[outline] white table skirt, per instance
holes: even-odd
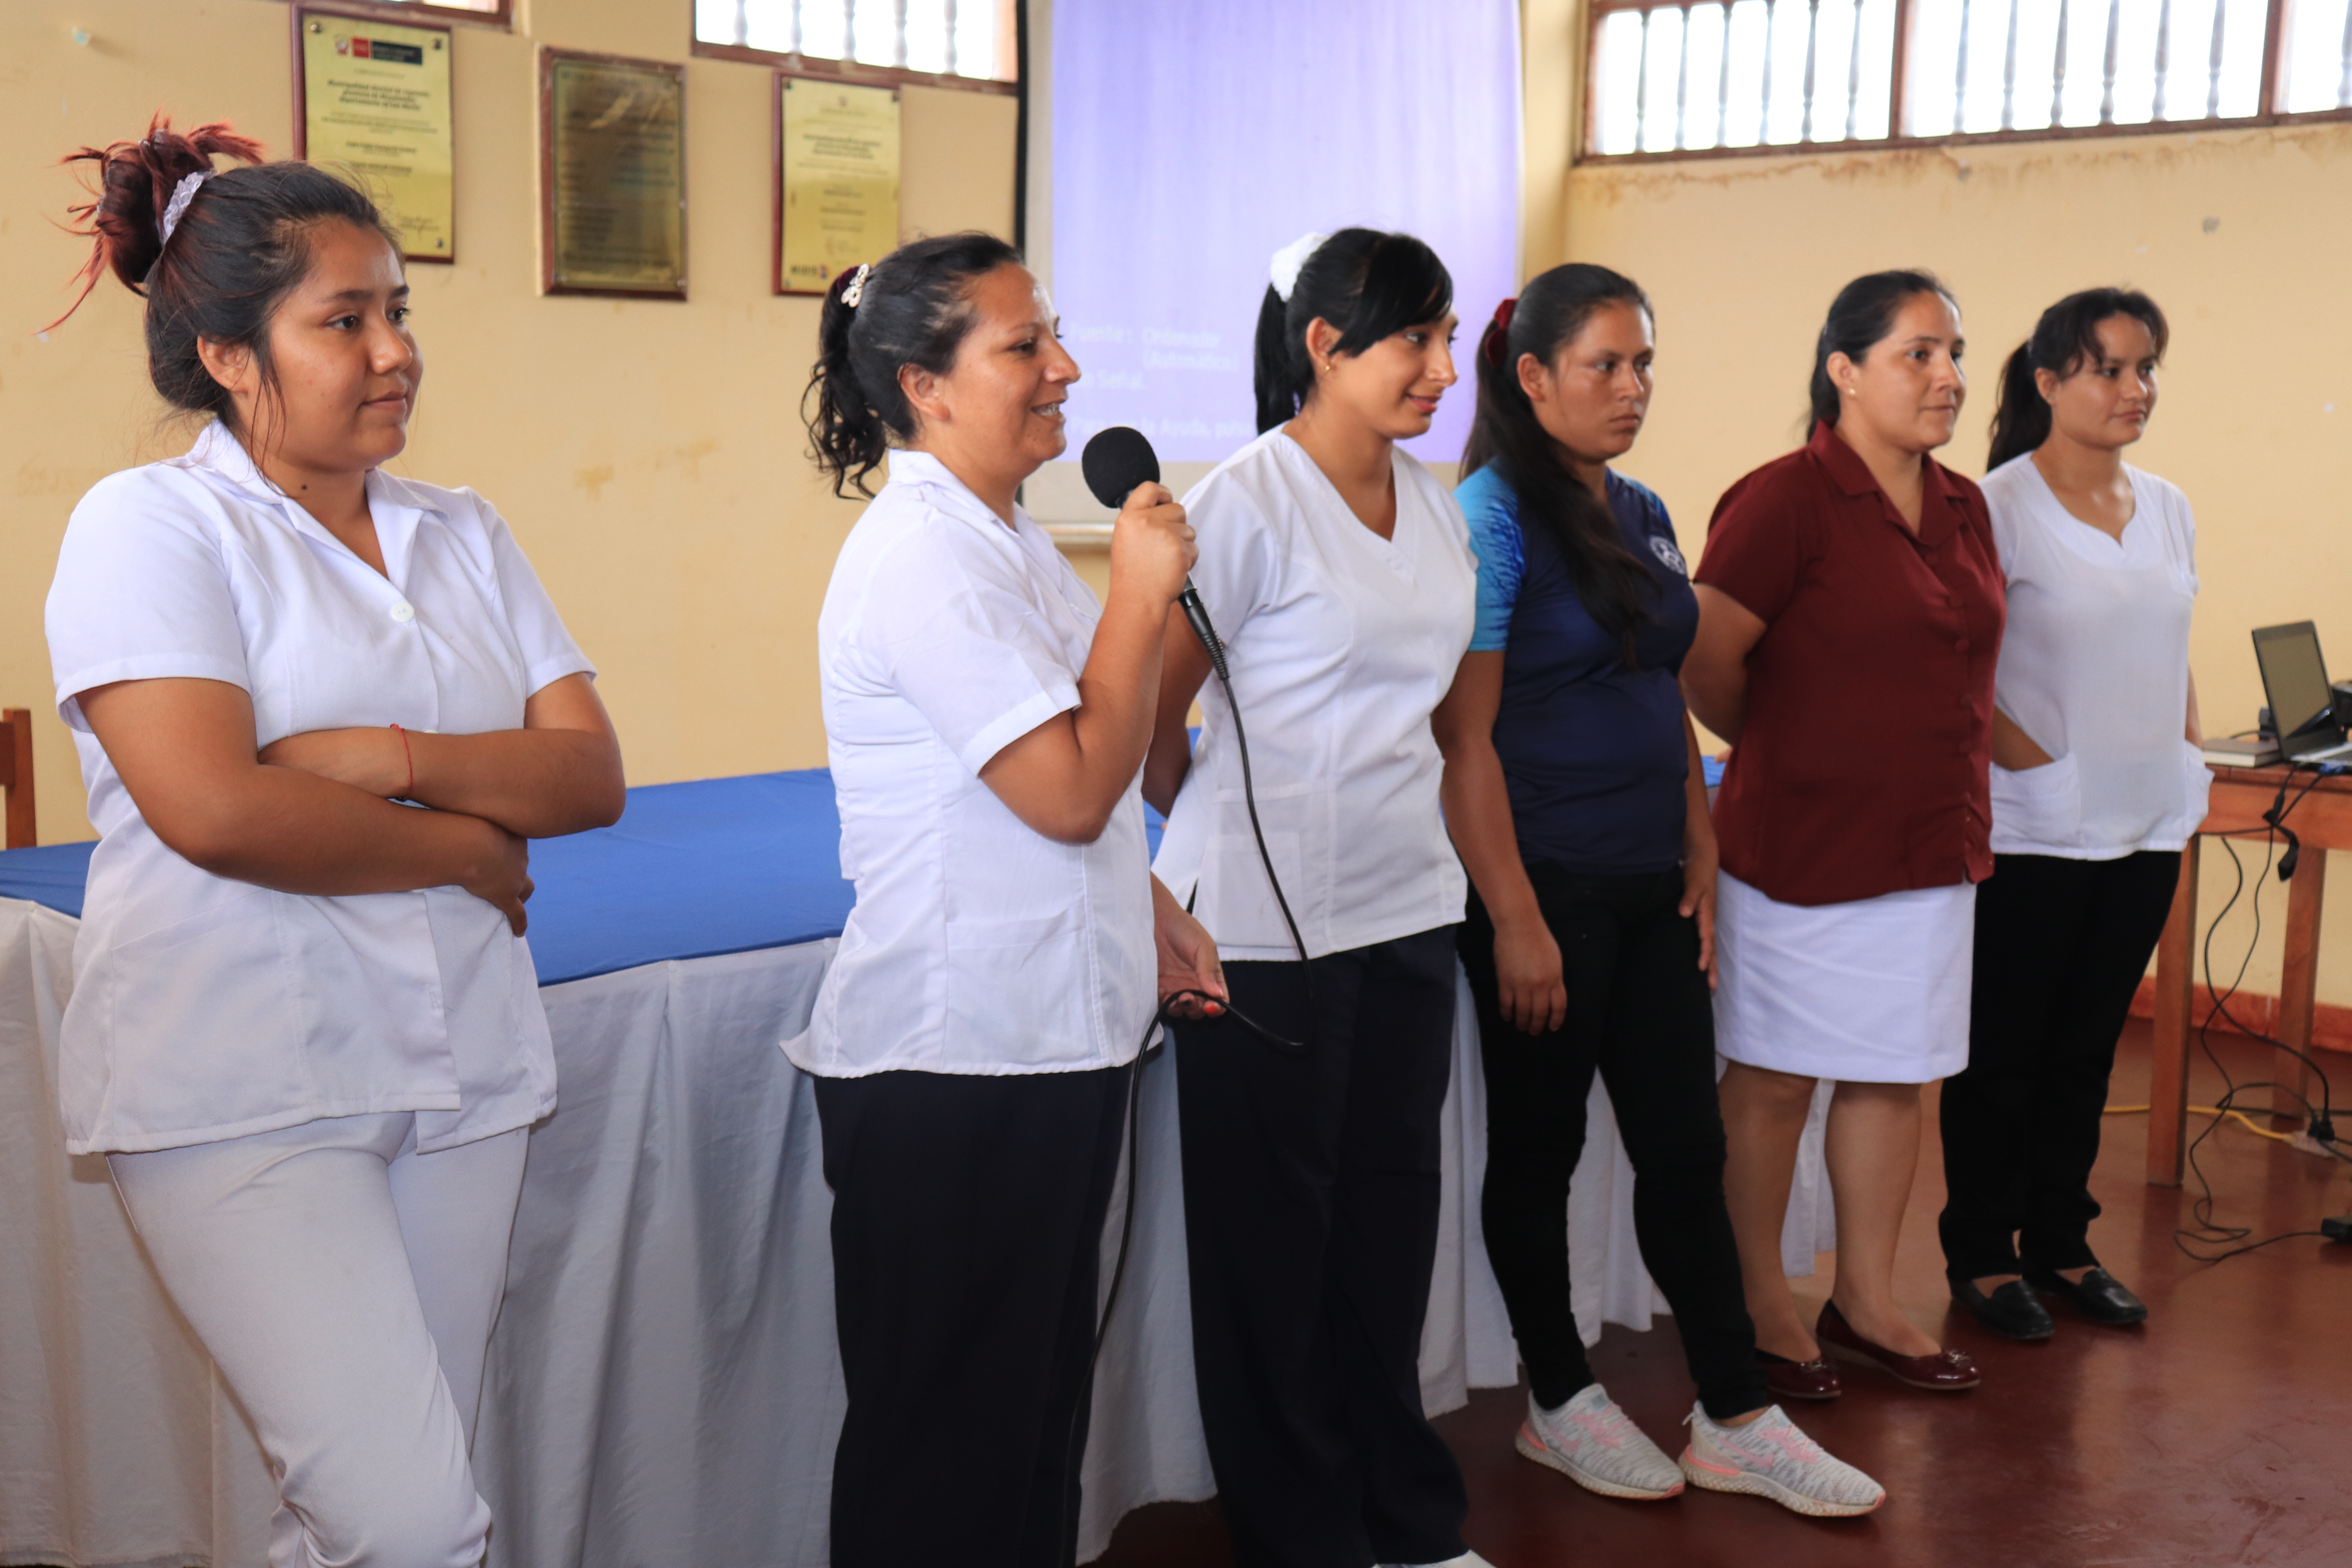
[[[545,989],[560,1072],[560,1111],[532,1133],[504,1308],[491,1342],[475,1457],[494,1518],[492,1568],[635,1568],[647,1563],[712,1563],[737,1568],[823,1568],[831,1455],[842,1409],[820,1141],[810,1085],[774,1045],[805,1023],[832,942],[647,966]],[[150,1274],[100,1159],[66,1157],[54,1110],[58,1023],[69,984],[74,921],[30,903],[0,900],[0,1563],[261,1568],[274,1490],[249,1427]],[[1080,1555],[1097,1555],[1127,1510],[1155,1500],[1203,1499],[1213,1492],[1193,1394],[1172,1064],[1164,1053],[1147,1070],[1140,1108],[1141,1179],[1133,1258],[1100,1373],[1086,1468]],[[1444,1205],[1422,1361],[1424,1402],[1433,1414],[1461,1405],[1470,1388],[1515,1383],[1517,1354],[1481,1239],[1476,1193],[1484,1158],[1484,1089],[1466,990],[1457,1011],[1454,1071],[1444,1112]],[[1577,1311],[1589,1339],[1607,1321],[1643,1330],[1664,1306],[1640,1263],[1631,1220],[1632,1175],[1599,1084],[1568,1215]],[[1793,1274],[1831,1241],[1819,1152],[1825,1084],[1808,1133],[1784,1251]]]

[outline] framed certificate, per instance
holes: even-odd
[[[776,223],[774,291],[779,294],[823,294],[837,273],[878,259],[899,243],[900,108],[898,89],[778,73],[775,115]]]
[[[684,67],[679,65],[543,48],[540,56],[542,291],[684,299],[687,289]]]
[[[299,5],[290,11],[294,34],[296,156],[349,175],[369,192],[401,235],[404,258],[413,260],[454,262],[454,132],[451,80],[452,29],[446,25],[385,21]]]

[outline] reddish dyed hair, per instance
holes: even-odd
[[[71,208],[72,231],[92,240],[92,254],[76,277],[80,291],[54,328],[73,314],[109,270],[146,302],[145,329],[151,381],[173,408],[212,415],[235,428],[234,400],[202,365],[199,340],[250,353],[273,393],[277,384],[268,352],[268,326],[278,308],[310,270],[312,236],[324,222],[343,221],[380,235],[399,252],[398,237],[368,195],[352,184],[307,163],[268,160],[260,144],[217,122],[182,134],[159,112],[142,139],[74,152],[63,163],[95,165],[97,177],[89,200]],[[212,174],[186,206],[167,245],[161,227],[165,211],[179,183],[195,173]],[[214,158],[239,159],[242,166],[214,173]]]

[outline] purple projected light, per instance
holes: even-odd
[[[1053,9],[1053,279],[1066,341],[1086,372],[1068,405],[1073,448],[1103,426],[1130,424],[1150,437],[1164,460],[1221,461],[1255,436],[1251,368],[1255,330],[1273,252],[1307,232],[1360,226],[1414,233],[1437,250],[1454,279],[1461,383],[1445,395],[1432,431],[1411,446],[1427,462],[1457,460],[1468,428],[1475,339],[1499,300],[1515,291],[1519,193],[1517,6],[1510,0],[1253,0],[1171,5],[1165,0],[1057,0]]]

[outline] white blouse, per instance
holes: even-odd
[[[1393,452],[1397,520],[1390,541],[1365,528],[1302,447],[1279,430],[1263,435],[1210,474],[1183,499],[1201,550],[1192,579],[1228,652],[1267,849],[1310,957],[1345,951],[1460,921],[1467,881],[1441,820],[1441,760],[1429,722],[1472,638],[1476,566],[1464,517],[1450,492],[1408,453]],[[1187,898],[1227,960],[1297,960],[1247,819],[1232,710],[1213,676],[1200,693],[1204,722],[1191,768],[1171,810],[1155,868],[1171,891]]]
[[[326,898],[280,892],[206,873],[169,848],[148,826],[80,711],[78,694],[114,681],[196,677],[236,685],[251,696],[259,745],[311,730],[400,724],[423,732],[473,733],[521,728],[527,697],[566,675],[592,671],[502,520],[479,496],[370,472],[365,489],[389,575],[380,574],[261,476],[236,440],[215,424],[183,457],[110,475],[84,496],[68,527],[45,614],[59,712],[73,731],[100,843],[93,855],[61,1039],[60,1103],[72,1152],[150,1151],[237,1137],[328,1117],[415,1110],[420,1151],[443,1149],[528,1124],[553,1109],[554,1068],[530,950],[495,907],[457,888]]]
[[[817,631],[823,710],[842,829],[841,863],[857,895],[805,1033],[782,1042],[791,1061],[818,1077],[849,1078],[898,1069],[987,1076],[1096,1069],[1133,1060],[1156,1009],[1156,958],[1139,770],[1094,844],[1065,846],[1030,829],[978,776],[1004,746],[1080,702],[1076,686],[1100,612],[1092,594],[1025,511],[1009,528],[935,458],[899,450],[889,456],[889,481],[851,530],[831,577]]]
[[[1997,668],[1996,705],[2054,760],[2045,766],[2018,772],[1991,768],[1994,852],[2105,860],[2143,850],[2179,850],[2205,816],[2210,777],[2199,749],[2185,741],[2190,617],[2196,591],[2193,516],[2184,493],[2166,480],[2126,466],[2136,511],[2118,540],[2068,513],[2028,454],[1996,469],[1982,483],[2007,582],[2008,616]]]

